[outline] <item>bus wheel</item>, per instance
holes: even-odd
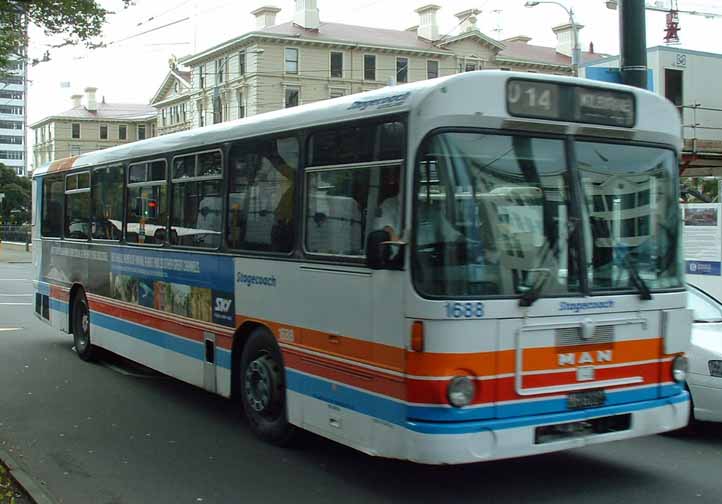
[[[284,372],[281,353],[272,334],[264,328],[258,328],[252,331],[242,353],[240,374],[241,386],[241,395],[244,411],[253,432],[260,438],[277,445],[285,445],[290,441],[296,428],[288,422],[287,415]]]
[[[89,309],[85,295],[81,293],[77,295],[73,304],[73,312],[72,314],[74,343],[77,355],[84,361],[92,361],[95,357],[95,347],[91,344],[90,335]]]

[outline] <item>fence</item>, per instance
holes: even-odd
[[[0,242],[6,241],[7,242],[13,242],[29,244],[31,240],[31,231],[30,226],[14,226],[2,225],[0,228]]]
[[[698,103],[679,107],[684,121],[683,130],[684,128],[685,151],[695,154],[711,154],[719,156],[722,152],[722,109],[717,108],[705,107]]]

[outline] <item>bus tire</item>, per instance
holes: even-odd
[[[97,352],[95,347],[92,345],[90,337],[90,318],[87,300],[84,293],[81,292],[77,294],[73,303],[72,324],[74,344],[77,355],[84,361],[89,362],[95,360]]]
[[[286,399],[285,374],[281,352],[273,336],[266,328],[258,327],[251,332],[242,352],[240,371],[240,395],[246,417],[253,433],[260,438],[273,444],[281,446],[289,443],[295,432],[295,427],[288,422]]]

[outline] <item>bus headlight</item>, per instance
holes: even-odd
[[[673,359],[672,364],[672,371],[673,379],[678,383],[683,383],[686,379],[687,374],[688,370],[688,362],[686,356],[678,356]]]
[[[447,398],[450,404],[455,407],[462,407],[471,403],[475,394],[475,384],[472,377],[467,376],[457,376],[452,378],[447,388]]]

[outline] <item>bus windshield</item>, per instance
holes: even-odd
[[[673,188],[675,157],[671,150],[624,145],[575,142],[578,170],[570,172],[565,140],[518,135],[499,135],[476,132],[446,132],[433,135],[424,143],[416,170],[412,262],[415,285],[421,294],[433,297],[520,296],[552,296],[579,295],[584,288],[599,292],[616,290],[637,291],[641,288],[656,289],[680,286],[676,206]],[[579,198],[584,208],[572,208],[573,173],[579,173],[583,195]],[[581,280],[582,257],[587,277],[586,283]]]

